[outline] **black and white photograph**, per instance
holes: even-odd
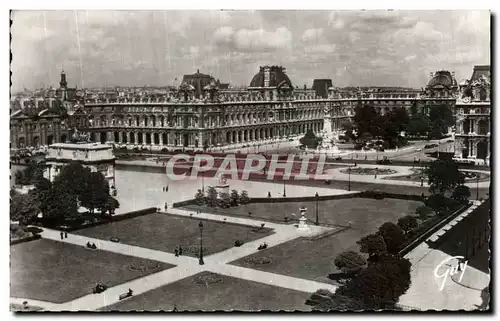
[[[240,312],[437,311],[491,311],[491,259],[492,104],[491,48],[492,12],[488,10],[145,10],[10,10],[10,85],[9,130],[10,184],[9,307],[14,313],[85,311]]]

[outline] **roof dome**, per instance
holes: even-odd
[[[285,68],[278,66],[262,66],[259,71],[253,78],[251,82],[249,87],[281,87],[286,84],[288,87],[293,88],[292,84],[289,78],[285,72]]]
[[[434,75],[429,82],[427,86],[430,87],[439,87],[437,86],[449,88],[457,86],[457,81],[449,71],[437,71]]]

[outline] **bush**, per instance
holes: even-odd
[[[334,261],[334,265],[340,270],[345,273],[357,272],[361,270],[367,263],[364,257],[362,257],[359,253],[352,251],[347,251],[339,254]]]
[[[229,208],[231,205],[231,201],[230,196],[226,193],[222,193],[221,192],[220,197],[217,201],[217,205],[222,208]]]
[[[243,245],[244,243],[244,242],[240,240],[236,240],[234,243],[235,248],[236,247],[239,247]]]
[[[360,239],[357,243],[360,247],[360,252],[365,253],[366,253],[370,256],[374,256],[382,254],[386,252],[387,252],[387,247],[382,236],[375,234],[370,234]]]
[[[238,206],[240,203],[240,197],[237,191],[237,190],[232,189],[230,196],[230,205],[233,206]]]
[[[464,185],[459,185],[461,186],[457,186],[453,192],[452,197],[454,200],[461,201],[466,201],[470,198],[471,194],[470,189],[469,187]]]
[[[395,224],[390,222],[386,222],[380,227],[377,233],[383,238],[386,244],[388,253],[396,254],[399,250],[405,239],[403,230]]]
[[[250,201],[248,194],[249,193],[245,190],[244,189],[241,193],[240,198],[240,204],[248,204]]]
[[[195,195],[195,200],[198,205],[204,205],[206,200],[205,201],[205,196],[202,190],[200,189],[198,189],[197,193]]]
[[[414,229],[418,227],[418,223],[416,218],[410,215],[408,215],[399,219],[397,223],[397,226],[401,228],[405,233],[405,234]]]
[[[425,221],[428,217],[434,213],[434,211],[429,207],[425,205],[422,205],[417,208],[415,213],[417,214],[422,221]]]

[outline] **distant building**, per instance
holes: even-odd
[[[459,88],[459,94],[455,106],[456,125],[455,138],[455,157],[460,159],[481,160],[489,165],[491,150],[491,142],[490,138],[491,132],[491,81],[490,66],[475,66],[471,78],[460,83]]]
[[[49,89],[46,96],[42,94],[37,98],[25,98],[13,102],[11,106],[15,107],[10,113],[10,141],[11,149],[21,149],[29,147],[37,148],[60,142],[65,142],[68,138],[68,130],[76,125],[72,121],[86,121],[87,117],[83,118],[73,117],[67,117],[74,114],[78,115],[78,105],[76,102],[76,89],[67,87],[66,73],[61,72],[60,88],[55,91],[57,98],[50,98],[50,94],[53,90]]]

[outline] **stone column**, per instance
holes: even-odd
[[[142,134],[142,140],[144,146],[146,143],[146,134],[144,131]]]
[[[163,133],[159,133],[158,136],[159,134],[159,144],[162,145],[163,145]]]

